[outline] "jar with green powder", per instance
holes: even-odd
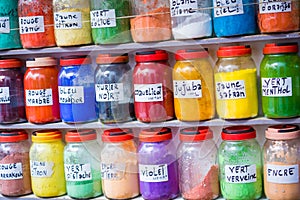
[[[65,137],[67,144],[64,150],[64,166],[65,172],[66,186],[67,192],[70,197],[80,199],[84,199],[96,197],[102,195],[101,177],[100,160],[100,147],[97,141],[97,135],[95,130],[91,129],[84,130],[72,130],[68,131]]]
[[[221,192],[225,200],[226,199],[231,199],[248,200],[259,199],[262,194],[262,165],[261,150],[259,144],[255,139],[256,135],[256,131],[250,126],[234,126],[230,127],[223,128],[222,133],[222,137],[223,141],[220,146],[218,152],[218,157],[220,176],[220,182]]]

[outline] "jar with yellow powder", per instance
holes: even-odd
[[[228,46],[224,47],[220,47],[217,52],[218,60],[215,66],[214,70],[216,99],[217,105],[216,107],[219,117],[225,119],[240,119],[256,117],[258,113],[257,79],[256,67],[254,62],[251,56],[251,50],[250,46]]]

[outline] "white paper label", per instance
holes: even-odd
[[[9,104],[10,102],[10,100],[9,87],[0,87],[0,104]]]
[[[243,14],[244,12],[243,8],[243,4],[242,0],[213,0],[214,8],[214,17],[220,17],[236,15]]]
[[[31,176],[34,177],[42,178],[45,177],[51,177],[53,173],[54,162],[47,162],[41,161],[43,162],[30,160],[30,164]]]
[[[19,17],[19,22],[20,34],[40,33],[43,33],[45,31],[44,28],[44,16],[34,16],[32,17]]]
[[[106,102],[123,101],[124,99],[124,92],[123,83],[113,83],[111,84],[95,84],[96,100],[98,102]]]
[[[54,15],[54,19],[55,29],[81,29],[82,27],[82,19],[81,12],[55,12]]]
[[[197,0],[191,0],[187,1],[181,0],[170,0],[170,5],[171,17],[185,16],[189,16],[192,15],[197,12],[198,7],[198,3]]]
[[[292,95],[292,78],[290,77],[282,77],[280,78],[261,78],[262,92],[262,96],[279,97],[293,96]]]
[[[139,169],[140,181],[147,182],[164,182],[168,181],[168,168],[167,164],[155,165],[145,165],[139,164]]]
[[[174,80],[173,83],[173,87],[174,98],[201,98],[202,96],[202,91],[201,80],[188,80],[182,81]]]
[[[225,178],[227,183],[249,183],[256,182],[256,176],[257,178],[256,171],[256,165],[225,165]]]
[[[267,173],[267,181],[269,182],[283,184],[299,183],[299,166],[297,165],[277,165],[267,164],[267,171],[264,173]]]
[[[102,179],[107,180],[115,180],[122,179],[123,175],[124,176],[126,168],[126,165],[121,163],[101,163],[101,175]]]
[[[10,33],[10,24],[9,17],[0,17],[0,33]]]
[[[84,87],[82,86],[68,86],[70,87],[64,86],[58,86],[59,92],[59,103],[66,104],[83,104],[84,102]]]
[[[286,0],[260,0],[259,9],[260,14],[271,13],[289,12],[291,12],[292,8],[292,1]]]
[[[160,84],[134,84],[135,96],[135,101],[138,102],[156,102],[163,101],[163,93],[162,88],[163,90],[162,83],[158,83]]]
[[[112,27],[116,27],[116,18],[115,9],[107,9],[103,10],[98,10],[92,11],[90,12],[91,20],[91,27],[94,28],[99,28]]]
[[[244,80],[236,80],[236,81],[218,82],[216,82],[216,93],[217,99],[221,100],[236,99],[241,99],[246,98],[246,91],[245,87]]]
[[[67,181],[81,181],[92,180],[92,177],[91,168],[90,164],[64,164],[65,172],[65,177]]]
[[[29,106],[48,106],[53,105],[53,102],[52,89],[40,89],[36,90],[26,90],[26,105]]]
[[[22,163],[13,163],[9,164],[0,164],[0,179],[3,180],[11,180],[22,179],[23,177]]]

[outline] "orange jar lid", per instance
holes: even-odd
[[[139,136],[139,140],[142,142],[161,142],[163,141],[172,139],[172,133],[170,128],[169,128],[163,127],[165,128],[153,128],[142,130]]]
[[[8,143],[18,142],[23,141],[28,139],[28,135],[26,131],[24,130],[0,130],[0,142],[3,143],[7,142]]]
[[[84,129],[80,130],[74,130],[68,131],[65,137],[66,142],[70,142],[68,143],[75,142],[81,142],[95,140],[97,139],[97,134],[95,130],[93,129]]]
[[[104,130],[104,131],[102,135],[102,141],[105,142],[120,142],[130,140],[134,138],[132,134],[132,133],[131,129],[125,129],[116,128],[112,129]]]
[[[26,63],[26,67],[41,67],[52,66],[56,66],[57,64],[57,59],[56,59],[52,57],[41,57],[37,58],[33,58],[27,59]]]
[[[126,54],[99,54],[97,58],[96,59],[96,63],[98,64],[102,64],[119,63],[127,63],[129,60],[127,52]]]
[[[300,131],[299,126],[295,125],[291,125],[287,124],[289,125],[276,125],[268,127],[266,131],[265,130],[265,135],[267,139],[276,140],[288,140],[300,138]]]
[[[254,128],[250,126],[231,126],[229,127],[223,128],[221,133],[222,137],[223,140],[232,141],[239,141],[243,140],[252,139],[256,138],[256,132]]]
[[[89,56],[85,55],[73,55],[75,56],[70,56],[62,57],[60,60],[60,65],[63,66],[81,65],[83,65],[91,64],[91,58]]]
[[[21,60],[17,59],[0,59],[0,68],[18,68],[22,67],[22,64]]]
[[[62,133],[58,130],[53,129],[51,130],[42,130],[36,131],[32,133],[32,142],[37,142],[44,143],[62,139]]]
[[[187,142],[202,141],[206,140],[211,139],[213,138],[213,134],[210,128],[206,126],[204,127],[194,127],[182,129],[180,132],[180,140],[183,141]]]
[[[176,51],[175,58],[177,61],[193,59],[203,58],[207,58],[209,55],[208,53],[208,49],[183,49]]]
[[[296,43],[273,43],[269,44],[266,44],[263,50],[263,54],[271,54],[288,53],[297,53],[298,51],[298,44]]]
[[[246,46],[224,46],[219,48],[217,52],[217,56],[220,57],[235,57],[242,56],[251,55],[251,49],[249,45],[244,45]]]

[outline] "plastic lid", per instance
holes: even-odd
[[[180,61],[181,60],[185,60],[201,58],[207,58],[209,56],[208,51],[208,49],[184,49],[176,51],[175,58],[175,59]]]
[[[188,141],[186,142],[193,141],[201,141],[211,139],[213,138],[213,134],[211,130],[210,131],[209,127],[204,126],[206,127],[194,127],[182,129],[180,132],[180,140],[183,141]]]
[[[22,67],[22,62],[18,59],[0,59],[0,68],[18,68]]]
[[[254,128],[250,126],[230,126],[232,127],[227,127],[222,129],[222,139],[225,140],[234,140],[232,141],[243,140],[252,139],[256,137],[256,132]]]
[[[244,45],[246,46],[230,46],[220,47],[217,52],[217,56],[220,57],[229,57],[251,55],[251,49],[249,45]]]
[[[105,142],[120,142],[133,139],[133,135],[130,133],[132,133],[131,129],[125,129],[116,128],[112,129],[104,130],[103,134],[102,135],[102,141]]]
[[[26,63],[26,67],[35,67],[52,66],[56,66],[57,64],[57,60],[55,58],[51,57],[42,57],[38,58],[33,58],[27,59]]]
[[[71,56],[61,57],[60,61],[60,65],[63,66],[80,65],[92,64],[91,63],[91,58],[89,56],[85,55],[73,55],[75,56]]]
[[[102,64],[119,63],[127,63],[129,61],[127,52],[126,54],[99,54],[97,58],[96,59],[96,63],[98,64]]]
[[[32,142],[47,142],[55,140],[58,140],[62,138],[62,133],[58,130],[52,129],[54,130],[42,130],[36,131],[32,133]]]
[[[267,139],[276,140],[288,140],[293,139],[300,138],[300,131],[299,126],[295,125],[276,125],[268,127],[266,131],[265,130],[265,135]]]
[[[28,135],[26,131],[24,130],[0,130],[0,142],[10,142],[8,143],[13,142],[11,143],[16,142],[23,141],[28,139]]]
[[[96,140],[97,138],[97,134],[95,130],[93,129],[83,129],[81,130],[71,130],[66,133],[65,138],[66,142],[70,142],[68,143],[74,142],[78,142],[87,141]]]
[[[268,54],[285,53],[297,53],[298,51],[298,44],[296,43],[269,43],[271,44],[266,44],[263,50],[263,54]]]
[[[159,142],[172,139],[172,135],[171,130],[170,128],[165,128],[165,127],[163,128],[152,128],[141,131],[139,138],[141,142]]]
[[[140,62],[155,61],[159,61],[168,60],[168,55],[166,51],[162,50],[155,50],[153,51],[137,52],[135,58],[136,62]]]

